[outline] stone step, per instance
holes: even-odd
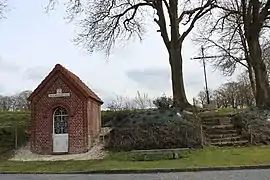
[[[229,120],[232,118],[227,116],[225,117],[204,117],[200,118],[204,121],[208,121],[217,120]]]
[[[219,142],[211,143],[211,145],[216,146],[239,146],[248,144],[249,141],[247,140],[241,140],[237,141],[229,141]]]
[[[235,137],[230,137],[220,138],[210,139],[211,143],[224,142],[233,141],[237,141],[241,140],[241,136],[233,136]]]
[[[215,135],[220,134],[218,135],[223,135],[227,134],[225,135],[229,134],[238,133],[238,131],[236,129],[232,128],[230,129],[204,129],[205,133],[208,135]]]
[[[211,139],[225,138],[230,137],[234,137],[240,135],[237,133],[231,133],[223,134],[225,133],[219,134],[221,133],[217,134],[206,134],[207,137]]]
[[[225,118],[215,118],[209,119],[211,118],[203,120],[202,119],[203,124],[222,124],[226,125],[227,124],[231,124],[231,118],[227,117]]]
[[[208,130],[211,129],[234,129],[234,125],[232,124],[227,124],[225,125],[212,125],[214,126],[207,125],[203,125],[203,128]]]
[[[220,125],[219,121],[204,121],[202,124],[206,126],[209,126]]]
[[[214,117],[230,117],[236,113],[223,113],[219,114],[221,113],[211,112],[201,112],[197,115],[201,118],[205,118]]]

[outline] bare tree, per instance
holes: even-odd
[[[137,95],[133,98],[126,97],[117,95],[116,98],[111,101],[107,106],[108,109],[114,111],[129,110],[142,109],[146,109],[153,108],[154,106],[152,102],[153,100],[150,98],[149,98],[148,94],[146,94],[140,95],[142,94],[138,91],[137,90]]]
[[[227,102],[224,98],[222,91],[221,92],[219,88],[218,90],[214,90],[213,93],[213,104],[218,108],[224,107],[227,106]]]
[[[262,57],[266,65],[267,73],[268,71],[268,77],[270,74],[270,40],[266,39],[262,45]]]
[[[197,100],[199,101],[201,105],[203,105],[207,104],[207,95],[205,87],[204,89],[199,92],[197,96]],[[211,104],[213,100],[213,91],[210,89],[208,89],[208,93],[210,102]]]
[[[152,108],[153,106],[152,100],[153,99],[149,98],[148,94],[145,94],[145,92],[142,96],[141,93],[138,91],[137,90],[137,94],[134,100],[136,104],[139,109],[145,109]]]
[[[251,88],[249,79],[248,74],[248,72],[244,72],[240,74],[237,79],[239,92],[238,98],[241,98],[241,102],[240,106],[254,106],[255,104],[255,97],[253,93]]]
[[[0,99],[0,104],[2,111],[6,111],[13,110],[14,101],[13,97],[9,96],[1,96]]]
[[[115,99],[113,99],[109,104],[108,102],[107,108],[110,110],[115,111],[128,110],[132,110],[136,109],[136,105],[133,100],[127,97],[119,96],[117,95]]]
[[[254,95],[256,94],[255,89],[254,72],[249,60],[247,60],[249,57],[249,52],[245,38],[242,26],[237,26],[239,20],[235,18],[237,17],[233,17],[233,19],[228,22],[224,21],[221,27],[217,27],[217,24],[213,27],[210,26],[210,28],[207,32],[206,30],[200,32],[200,35],[194,40],[196,41],[203,42],[206,50],[213,52],[217,52],[218,56],[215,56],[211,61],[215,69],[216,70],[220,70],[224,76],[231,76],[235,71],[238,65],[244,67],[248,70],[249,74],[250,84],[253,91]],[[223,18],[229,15],[225,13],[222,17]],[[212,20],[216,23],[221,19]]]
[[[239,93],[238,84],[237,82],[231,81],[233,82],[229,82],[222,85],[225,93],[224,92],[225,98],[226,98],[228,103],[229,103],[229,106],[233,108],[237,108],[237,102]]]
[[[29,90],[28,90],[21,92],[21,93],[10,96],[1,96],[0,94],[0,110],[5,111],[10,111],[25,110],[29,110],[29,101],[28,103],[27,99],[30,95],[33,92]]]
[[[204,105],[206,101],[207,96],[206,98],[206,92],[202,90],[202,92],[201,90],[198,94],[198,98],[196,99],[201,103],[199,104]]]
[[[29,97],[32,92],[33,91],[28,90],[26,90],[18,94],[16,98],[17,100],[17,104],[16,108],[20,110],[29,110],[30,108],[30,104],[27,99]]]
[[[7,0],[0,0],[0,20],[4,18],[4,11],[6,10],[7,6]]]
[[[157,25],[165,46],[169,55],[169,62],[171,67],[173,96],[175,106],[183,108],[191,106],[186,97],[183,79],[183,69],[182,65],[183,61],[182,54],[182,49],[183,43],[187,36],[192,30],[199,19],[209,13],[213,7],[214,0],[200,0],[191,2],[190,0],[181,1],[177,0],[95,0],[97,1],[89,0],[85,1],[86,3],[80,0],[70,0],[68,7],[69,17],[73,18],[78,14],[82,12],[84,13],[84,18],[81,23],[81,30],[75,40],[77,44],[82,44],[90,53],[94,51],[105,51],[106,55],[109,55],[111,50],[116,44],[119,45],[130,39],[139,38],[141,41],[146,30],[147,19],[152,11],[154,15],[150,16],[150,17]],[[51,0],[48,9],[52,9],[56,1],[57,0]]]
[[[270,108],[270,90],[265,62],[262,57],[261,40],[262,35],[269,29],[270,10],[269,12],[270,4],[270,0],[221,0],[218,4],[219,11],[215,15],[215,21],[212,25],[210,32],[210,36],[217,35],[219,38],[209,41],[216,47],[223,51],[224,59],[217,62],[221,62],[220,67],[224,69],[229,69],[231,73],[235,68],[236,63],[246,66],[248,70],[252,88],[256,98],[256,105],[262,107]],[[255,84],[253,81],[253,73],[254,74]],[[209,36],[205,38],[209,39]]]
[[[0,95],[0,111],[4,111],[4,96]]]
[[[237,77],[237,81],[233,81],[225,83],[221,85],[216,89],[213,91],[211,91],[211,102],[218,108],[224,107],[225,108],[230,107],[235,108],[249,106],[253,106],[255,101],[250,84],[248,74],[247,72],[243,72]],[[200,100],[202,104],[204,103],[206,98],[206,94],[205,91],[200,91],[198,95],[198,99]]]

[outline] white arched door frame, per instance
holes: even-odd
[[[65,108],[61,107],[58,107],[54,110],[53,115],[53,153],[67,153],[68,151],[69,142],[68,141],[68,112]]]

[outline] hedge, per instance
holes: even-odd
[[[202,142],[201,141],[200,127],[191,123],[187,123],[182,122],[182,123],[156,124],[152,124],[129,127],[117,127],[112,130],[105,142],[105,149],[112,151],[123,151],[138,150],[159,149],[182,148],[197,148],[201,147]]]
[[[264,111],[257,109],[252,109],[254,110],[249,110],[241,112],[232,117],[232,123],[241,131],[244,136],[250,139],[250,143],[253,145],[270,145],[270,115],[270,111]]]

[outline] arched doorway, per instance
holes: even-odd
[[[68,152],[68,113],[66,109],[62,107],[57,107],[59,108],[56,108],[53,114],[53,152],[56,153],[64,153]]]

